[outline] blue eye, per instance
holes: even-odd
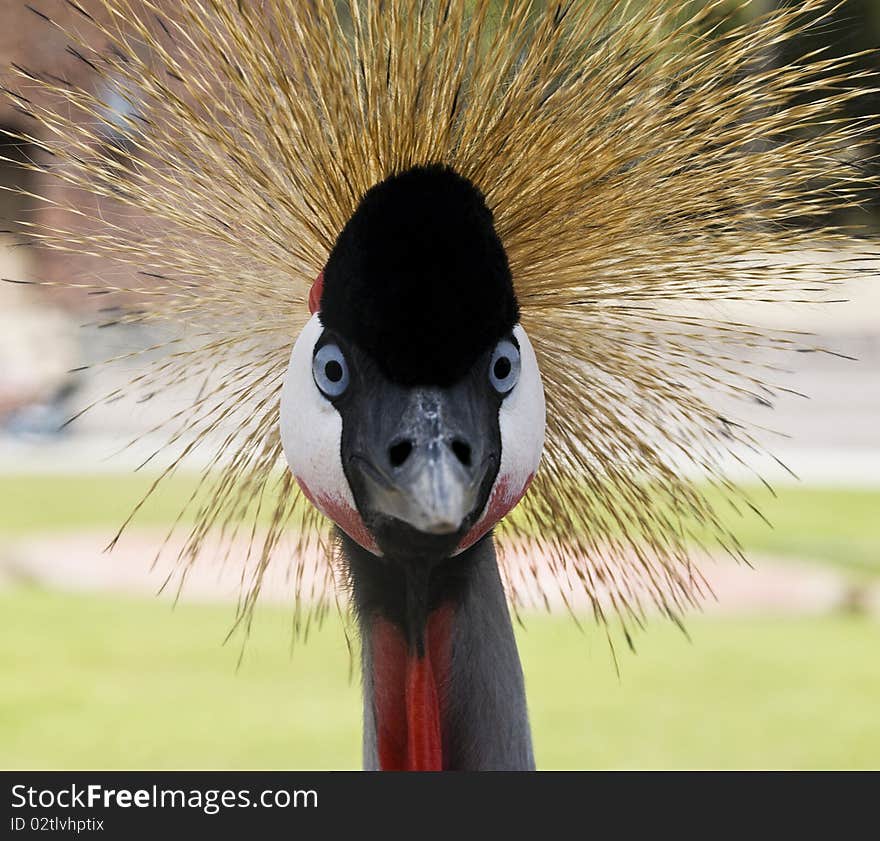
[[[494,351],[489,365],[489,377],[491,385],[499,394],[506,395],[514,388],[519,378],[521,365],[519,349],[511,341],[504,339],[499,342]]]
[[[345,357],[338,345],[332,344],[325,344],[315,354],[313,360],[313,377],[316,384],[323,394],[330,398],[340,397],[349,386],[349,371]]]

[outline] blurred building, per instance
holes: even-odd
[[[104,82],[92,66],[77,56],[68,33],[99,51],[105,46],[92,21],[107,20],[99,1],[79,0],[79,9],[64,0],[4,0],[0,6],[0,82],[6,91],[0,94],[0,277],[7,280],[65,282],[87,281],[104,268],[97,261],[38,247],[28,223],[51,226],[58,221],[58,211],[31,196],[44,196],[56,202],[81,205],[84,200],[53,179],[30,171],[21,165],[42,158],[38,146],[20,139],[22,134],[40,136],[38,124],[27,114],[29,104],[15,98],[14,91],[36,105],[50,104],[41,88],[21,75],[23,70],[83,89],[97,90]],[[81,329],[83,321],[101,321],[101,299],[70,289],[4,283],[0,285],[0,428],[21,425],[22,411],[67,399],[75,382],[67,374],[74,367],[108,357],[118,350],[119,338],[108,334],[113,332]],[[104,202],[101,215],[111,216],[114,209]]]
[[[28,192],[62,201],[71,197],[57,183],[17,167],[14,163],[40,158],[36,146],[13,137],[20,133],[40,135],[40,128],[27,113],[28,105],[17,100],[13,93],[18,93],[37,105],[50,105],[45,92],[37,85],[22,77],[20,71],[32,72],[60,83],[91,90],[99,89],[103,82],[94,67],[77,55],[68,32],[98,51],[103,48],[102,38],[93,23],[74,6],[77,5],[96,21],[106,18],[97,0],[82,0],[76,5],[62,0],[37,0],[33,4],[20,0],[4,0],[0,16],[0,77],[7,94],[0,97],[0,153],[9,160],[0,164],[0,184],[21,188]],[[7,193],[0,207],[0,227],[18,234],[27,241],[27,230],[15,222],[25,219],[52,224],[51,208],[42,203],[19,195]],[[59,261],[50,253],[40,251],[29,258],[38,265],[40,279],[70,280],[70,271],[76,268],[69,259]],[[83,304],[82,300],[68,294],[65,300],[68,305]]]

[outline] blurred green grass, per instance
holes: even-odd
[[[775,498],[764,488],[746,488],[771,526],[747,509],[742,516],[735,514],[715,492],[709,492],[720,513],[749,552],[831,563],[859,573],[880,573],[880,490],[786,486],[777,489]],[[68,475],[8,475],[0,477],[0,536],[90,529],[106,529],[109,539],[151,485],[153,477],[136,474],[124,475],[109,474],[92,476]],[[194,489],[195,479],[183,475],[164,482],[158,493],[147,502],[134,521],[135,526],[167,527],[175,518]]]
[[[291,610],[277,607],[261,607],[241,668],[236,669],[242,641],[221,644],[233,618],[233,606],[181,604],[174,611],[163,601],[114,595],[72,595],[19,587],[0,591],[4,631],[0,638],[0,768],[353,768],[359,765],[360,723],[359,677],[337,617],[291,653]],[[691,644],[670,624],[658,622],[638,639],[639,655],[621,654],[621,678],[617,679],[604,635],[587,622],[584,634],[566,617],[529,617],[519,640],[525,668],[539,765],[545,768],[766,768],[864,768],[880,766],[880,722],[876,714],[880,690],[880,624],[859,617],[690,619]],[[829,563],[867,576],[880,573],[880,491],[783,486],[774,500],[763,488],[750,491],[773,528],[751,513],[728,519],[748,552]],[[109,474],[93,476],[0,476],[0,542],[38,533],[116,529],[150,485],[150,476]],[[169,480],[139,514],[135,526],[168,527],[193,489],[192,476]]]
[[[147,598],[50,593],[30,588],[0,590],[4,632],[0,637],[0,768],[346,768],[359,766],[360,690],[338,618],[333,618],[304,645],[291,646],[289,609],[262,607],[240,669],[235,671],[241,643],[221,644],[232,618],[231,606],[183,604],[172,610],[167,603]],[[699,619],[689,622],[692,643],[670,625],[659,621],[639,639],[639,655],[623,654],[618,680],[602,632],[589,626],[583,634],[566,617],[530,617],[519,633],[539,765],[544,768],[868,768],[880,766],[879,671],[880,624],[861,617],[777,619]]]

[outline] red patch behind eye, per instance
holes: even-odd
[[[315,494],[301,478],[295,477],[304,495],[318,510],[333,521],[350,537],[362,547],[373,554],[381,556],[381,551],[363,521],[358,511],[343,500],[326,493],[320,494]]]
[[[518,492],[514,490],[510,476],[499,476],[494,485],[485,513],[463,538],[456,551],[460,552],[472,546],[481,538],[518,504],[526,492],[534,477],[534,471],[528,477]]]
[[[320,311],[321,300],[323,292],[324,276],[323,270],[317,277],[311,286],[308,299],[309,310],[312,315]]]

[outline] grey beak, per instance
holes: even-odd
[[[457,456],[448,442],[434,440],[427,444],[413,448],[402,465],[393,471],[393,480],[389,482],[370,482],[371,506],[385,515],[406,522],[418,531],[431,534],[449,534],[457,531],[476,503],[480,483]]]
[[[486,409],[464,387],[447,389],[425,388],[387,391],[381,402],[383,410],[374,414],[371,423],[361,426],[356,447],[352,448],[361,491],[359,500],[373,514],[403,522],[424,534],[449,535],[459,531],[479,503],[489,468],[498,460],[489,454],[496,452],[487,433]]]

